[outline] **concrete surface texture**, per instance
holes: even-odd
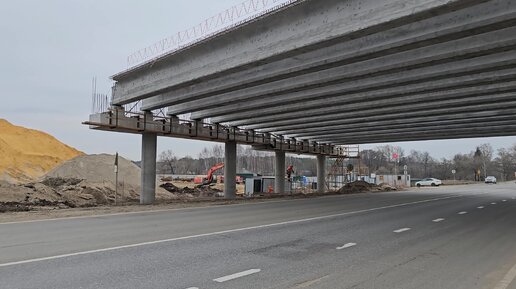
[[[142,136],[142,152],[141,154],[142,158],[141,163],[141,183],[140,204],[151,204],[155,201],[156,181],[156,172],[157,140],[157,135],[152,133],[143,133]]]
[[[308,1],[296,2],[288,7],[142,66],[115,75],[114,104],[124,104],[142,100],[145,110],[167,107],[170,115],[192,113],[192,119],[210,119],[214,123],[221,123],[298,139],[333,144],[344,144],[472,137],[516,135],[516,102],[514,95],[516,88],[516,2],[511,0],[346,0]]]
[[[516,196],[515,183],[429,188],[403,192],[353,195],[242,205],[136,213],[121,215],[0,224],[0,278],[2,288],[236,288],[429,288],[462,288],[515,289],[516,253]]]

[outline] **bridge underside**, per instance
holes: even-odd
[[[191,112],[191,118],[262,133],[272,134],[295,141],[322,143],[330,145],[516,135],[516,2],[512,0],[321,0],[296,1],[289,6],[186,48],[169,54],[114,76],[113,105],[121,105],[142,101],[142,110],[152,110],[166,107],[171,117]]]

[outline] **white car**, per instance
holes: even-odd
[[[496,177],[492,176],[488,176],[485,178],[485,182],[486,184],[491,183],[496,184],[497,180]]]
[[[438,179],[432,178],[425,178],[415,183],[415,184],[417,187],[426,186],[438,186],[442,184],[442,181]]]

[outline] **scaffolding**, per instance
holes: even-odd
[[[359,159],[360,150],[358,145],[354,146],[347,146],[348,151],[346,155],[338,156],[334,158],[329,158],[330,165],[325,179],[326,187],[327,191],[337,191],[343,186],[347,183],[352,181],[352,177],[354,169],[350,170],[347,164],[351,159]],[[360,164],[359,162],[358,171],[360,174]]]

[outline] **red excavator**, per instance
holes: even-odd
[[[206,179],[194,179],[194,182],[201,184],[198,186],[205,186],[211,184],[213,180],[213,174],[218,170],[223,168],[224,167],[224,163],[218,163],[209,169],[207,174]]]

